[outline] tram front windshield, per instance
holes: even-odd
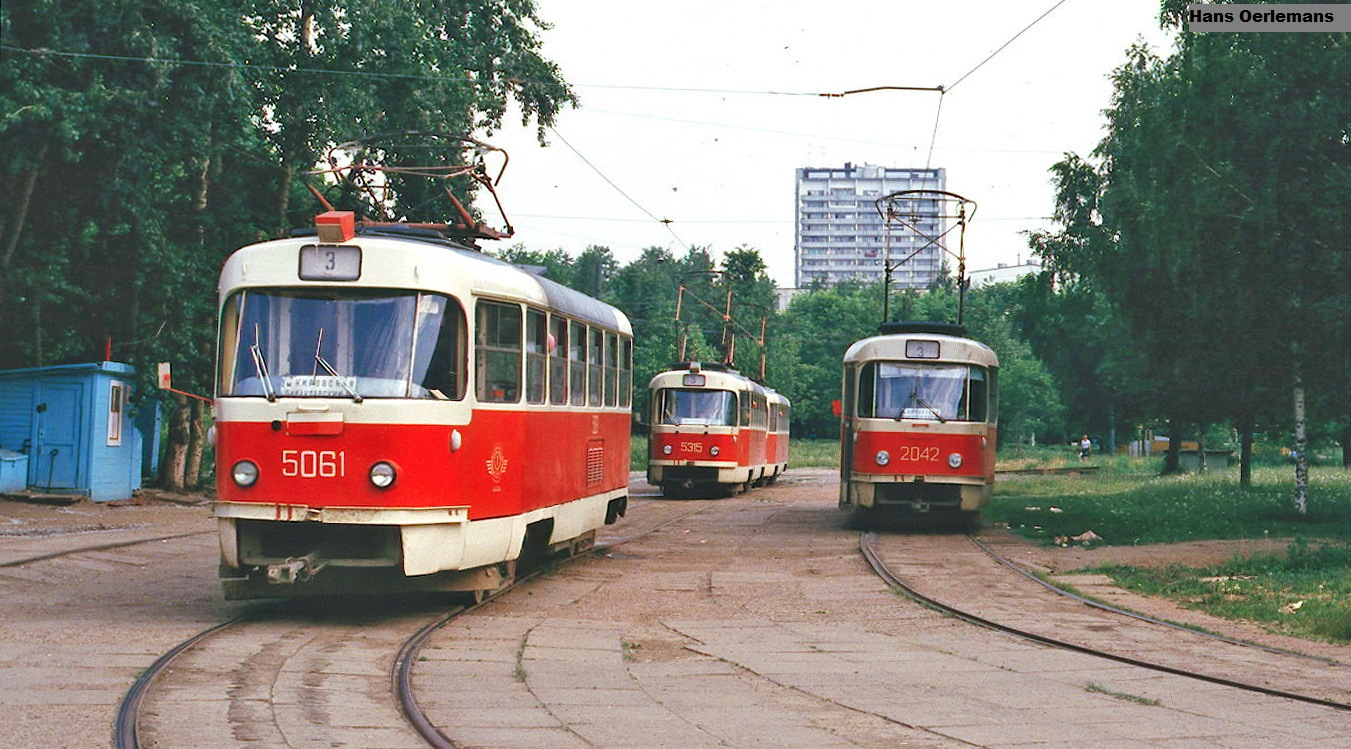
[[[955,364],[923,364],[884,361],[867,363],[860,369],[859,392],[859,415],[863,417],[947,421],[984,421],[988,412],[987,372],[983,367]]]
[[[333,398],[415,398],[460,399],[464,394],[465,317],[458,300],[444,295],[402,290],[308,289],[256,289],[236,293],[227,300],[222,313],[220,395],[227,396]]]
[[[657,403],[658,422],[662,424],[675,425],[737,425],[737,403],[735,395],[731,391],[714,390],[664,389],[659,392]]]

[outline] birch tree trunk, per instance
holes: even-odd
[[[1308,463],[1306,452],[1307,448],[1307,431],[1305,405],[1305,393],[1301,376],[1297,373],[1294,379],[1293,397],[1295,442],[1294,446],[1295,468],[1295,481],[1294,504],[1301,516],[1307,513]]]

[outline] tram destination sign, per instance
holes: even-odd
[[[299,279],[310,281],[357,281],[361,276],[361,248],[354,246],[306,245],[301,247],[299,263]]]

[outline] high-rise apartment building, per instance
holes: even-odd
[[[941,212],[942,201],[920,200],[909,203],[906,219],[920,230],[909,230],[893,222],[890,235],[875,202],[880,198],[899,191],[918,189],[945,190],[945,169],[898,168],[846,163],[841,167],[809,167],[796,169],[795,286],[806,287],[818,279],[829,285],[845,279],[875,280],[882,278],[889,240],[893,288],[921,288],[937,278],[943,259],[943,249],[937,244],[930,244],[924,235],[938,238],[946,228]]]

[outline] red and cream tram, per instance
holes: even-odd
[[[648,482],[661,488],[669,496],[698,494],[703,492],[748,490],[753,484],[772,483],[787,468],[790,404],[787,398],[723,364],[688,362],[656,375],[649,384],[651,411]]]
[[[629,320],[617,309],[437,234],[405,226],[355,226],[348,215],[323,215],[319,233],[244,246],[227,260],[220,278],[219,372],[214,410],[221,576],[227,599],[354,591],[443,590],[491,591],[508,581],[523,550],[584,549],[600,525],[614,522],[626,509],[629,460],[632,341]]]
[[[884,323],[879,336],[856,341],[843,358],[840,507],[853,507],[861,521],[880,513],[927,512],[933,508],[962,512],[972,519],[989,500],[994,482],[996,436],[998,359],[987,345],[965,337],[963,326],[943,323]]]

